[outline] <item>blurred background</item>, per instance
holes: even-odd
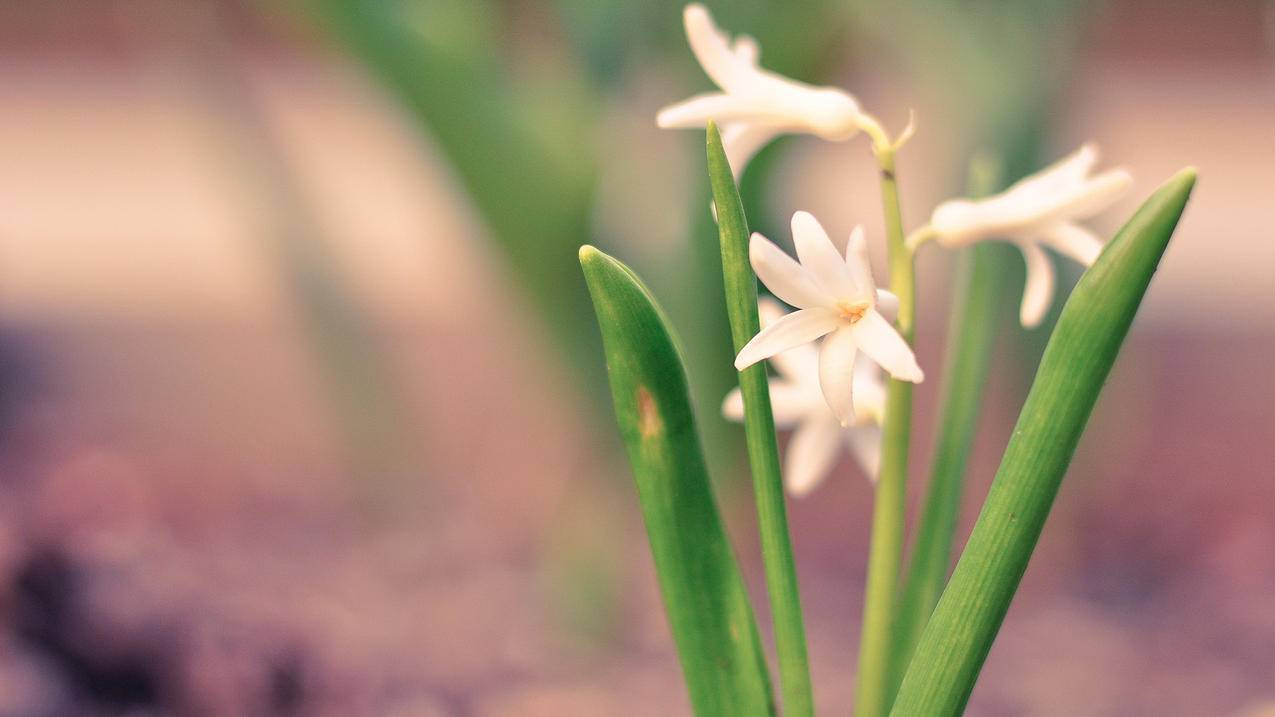
[[[700,133],[656,131],[657,108],[710,87],[682,38],[680,3],[507,0],[61,0],[0,2],[0,715],[664,715],[689,713],[610,408],[599,343],[574,251],[592,242],[628,261],[650,281],[683,337],[717,491],[764,626],[768,624],[741,432],[716,412],[732,378]],[[1275,705],[1275,380],[1275,232],[1275,8],[1262,2],[905,0],[884,6],[850,0],[771,3],[709,3],[723,27],[759,37],[764,65],[808,81],[845,86],[896,132],[915,108],[920,131],[899,159],[906,221],[915,228],[938,201],[962,192],[967,163],[978,150],[998,156],[1010,181],[1092,139],[1138,180],[1128,199],[1093,224],[1108,236],[1154,187],[1187,163],[1199,166],[1201,181],[1108,385],[969,709],[972,715],[1260,715]],[[872,491],[848,459],[813,498],[790,503],[821,714],[850,707]],[[879,196],[866,139],[831,145],[800,137],[778,141],[751,165],[742,185],[753,224],[782,242],[792,210],[810,209],[840,238],[857,222],[881,238]],[[1010,286],[970,478],[962,540],[993,473],[1049,330],[1025,332],[1014,321],[1023,266],[1012,250],[1002,260]],[[921,254],[919,353],[923,366],[941,363],[954,255],[932,248]],[[925,485],[937,387],[919,388],[912,502]]]

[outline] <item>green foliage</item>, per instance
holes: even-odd
[[[747,594],[713,497],[689,399],[681,353],[665,317],[642,282],[623,264],[588,245],[580,249],[580,259],[601,331],[616,414],[635,479],[668,618],[676,642],[693,708],[700,717],[774,714],[774,708],[765,659]]]
[[[1139,305],[1196,182],[1194,169],[1179,173],[1151,196],[1104,250],[1095,264],[1083,275],[1062,311],[980,516],[949,583],[925,629],[901,685],[891,714],[897,717],[947,717],[961,714],[1031,556],[1074,450]]]
[[[1005,254],[1013,253],[1012,247],[987,242],[963,250],[948,331],[937,435],[929,483],[895,620],[891,689],[895,689],[946,581],[969,455],[974,441],[986,379],[1006,293],[1003,279]],[[994,191],[998,183],[996,162],[988,160],[971,163],[970,196],[983,196]]]
[[[814,707],[802,611],[787,517],[781,469],[765,364],[760,362],[738,373],[745,411],[745,431],[759,521],[761,541],[776,637],[785,714],[792,716],[813,715]],[[742,204],[716,125],[710,123],[707,129],[707,164],[717,215],[726,301],[734,348],[737,353],[760,330],[755,277],[749,261],[749,232]]]

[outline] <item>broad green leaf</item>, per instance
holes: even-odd
[[[814,714],[813,698],[801,604],[785,504],[785,498],[765,364],[760,362],[738,373],[745,414],[745,431],[758,515],[762,549],[775,631],[785,714],[796,717]],[[716,125],[709,123],[707,130],[707,162],[717,215],[726,302],[736,353],[759,331],[756,282],[749,258],[749,234],[742,204]]]
[[[676,642],[694,711],[702,717],[774,714],[774,708],[764,654],[743,582],[714,500],[688,396],[688,386],[680,350],[661,309],[638,277],[620,262],[587,245],[580,250],[580,259],[601,331],[616,416],[629,455],[669,623]]]
[[[891,714],[896,717],[947,717],[961,714],[1028,563],[1068,465],[1105,380],[1195,183],[1195,170],[1184,170],[1155,192],[1109,244],[1092,267],[1081,278],[1062,311],[987,498],[961,558],[923,634],[902,683]]]

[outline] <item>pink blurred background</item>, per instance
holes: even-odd
[[[0,6],[0,715],[318,714],[367,715],[661,715],[689,713],[630,483],[607,408],[551,340],[441,149],[385,86],[290,4],[18,2]],[[1275,231],[1275,61],[1268,4],[1118,1],[1103,4],[1085,21],[1045,147],[1052,158],[1091,138],[1137,178],[1129,198],[1095,225],[1109,234],[1158,183],[1185,164],[1198,165],[1201,181],[1083,440],[1032,565],[971,702],[972,715],[1258,715],[1275,713],[1275,380]],[[685,136],[654,129],[655,109],[705,85],[664,65],[626,75],[597,120],[618,159],[598,172],[594,230],[625,259],[680,252],[701,178]],[[851,701],[871,490],[848,459],[813,499],[790,502],[821,713],[846,712]],[[867,47],[832,72],[894,126],[916,107],[922,129],[900,162],[906,214],[919,222],[963,171],[962,104]],[[860,221],[880,237],[877,191],[863,145],[796,141],[776,160],[769,206],[777,216],[809,208],[840,235]],[[971,469],[964,531],[983,496],[1021,402],[1041,340],[1006,326]],[[721,502],[755,600],[764,601],[752,503],[737,464],[716,467]],[[922,256],[920,360],[940,362],[951,259],[937,251]],[[547,4],[486,3],[538,63],[554,64],[556,36],[543,34]],[[919,390],[913,496],[923,487],[936,388]],[[700,412],[705,431],[730,432],[715,414]],[[660,51],[684,64],[689,53],[675,43]]]

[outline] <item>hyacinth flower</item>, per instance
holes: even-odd
[[[857,354],[861,352],[897,379],[919,384],[924,376],[909,345],[881,312],[896,310],[897,298],[889,292],[877,289],[870,269],[863,229],[858,226],[852,233],[843,258],[815,217],[801,210],[793,215],[791,225],[799,263],[757,232],[751,235],[748,258],[757,276],[775,296],[798,309],[763,328],[738,354],[734,365],[740,370],[803,344],[823,338],[818,357],[819,384],[827,404],[843,427],[854,423],[853,370]]]
[[[662,128],[704,128],[710,119],[719,125],[726,154],[737,179],[750,159],[770,141],[783,134],[811,134],[830,141],[845,141],[864,129],[877,135],[881,134],[877,121],[864,112],[854,97],[838,88],[813,86],[767,71],[759,66],[759,47],[752,37],[741,35],[733,40],[716,26],[708,10],[701,4],[691,4],[684,9],[684,25],[691,49],[706,73],[722,91],[702,94],[664,108],[657,114],[657,125]]]
[[[885,404],[885,387],[879,366],[860,357],[853,373],[853,397],[854,419],[850,426],[844,426],[827,404],[820,389],[818,377],[819,355],[813,346],[806,344],[776,354],[770,360],[779,375],[769,380],[771,402],[776,428],[793,430],[785,457],[783,472],[785,487],[795,497],[806,495],[821,483],[835,464],[842,445],[850,452],[866,476],[875,483],[880,461],[881,424],[883,420]],[[737,422],[743,422],[744,406],[741,390],[735,387],[727,396],[722,405],[723,416]],[[774,299],[764,298],[759,301],[759,316],[763,327],[773,324],[785,315],[783,308]]]
[[[1123,195],[1133,180],[1125,169],[1115,169],[1093,176],[1089,176],[1099,157],[1095,145],[1086,144],[1070,156],[1043,170],[1018,182],[1002,193],[982,200],[957,199],[943,202],[934,211],[928,228],[914,235],[912,245],[931,238],[948,247],[958,247],[989,239],[1006,239],[1017,245],[1023,253],[1026,265],[1026,280],[1019,318],[1025,327],[1036,327],[1043,319],[1053,301],[1055,279],[1053,265],[1042,247],[1047,246],[1089,268],[1102,250],[1102,241],[1090,231],[1076,223],[1107,209]]]

